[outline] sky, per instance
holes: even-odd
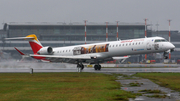
[[[180,0],[0,0],[0,29],[4,28],[3,27],[3,23],[18,22],[18,23],[31,22],[64,22],[68,23],[73,22],[77,22],[84,23],[84,20],[88,20],[88,22],[100,22],[105,24],[106,21],[114,23],[117,21],[128,23],[135,23],[137,22],[142,23],[146,22],[143,20],[146,18],[148,19],[147,24],[151,24],[153,30],[157,30],[156,24],[159,23],[158,30],[169,30],[169,24],[168,19],[171,19],[171,30],[176,30],[180,31]]]

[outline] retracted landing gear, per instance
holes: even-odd
[[[101,70],[101,65],[97,64],[95,66],[94,64],[94,69],[97,70]]]

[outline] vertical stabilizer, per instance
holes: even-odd
[[[35,34],[30,35],[26,36],[25,40],[28,40],[30,45],[32,49],[34,54],[36,54],[43,46],[42,45],[37,38]]]

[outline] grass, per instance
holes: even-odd
[[[149,79],[161,86],[170,88],[172,89],[180,92],[180,84],[179,86],[180,82],[180,73],[138,73],[133,76],[136,76]]]
[[[147,95],[147,97],[154,98],[165,98],[168,97],[164,94],[165,95],[160,95],[156,94],[154,95]]]
[[[164,92],[161,92],[163,91],[156,89],[158,90],[154,90],[148,89],[149,90],[146,89],[144,90],[140,90],[137,92],[139,92],[152,93],[160,93],[164,94]]]
[[[140,87],[142,85],[140,83],[136,82],[135,83],[133,82],[128,84],[130,85],[128,86],[133,87]]]
[[[36,73],[32,75],[31,74],[23,73],[3,73],[1,74],[0,75],[0,99],[3,100],[10,100],[31,101],[35,101],[44,100],[42,101],[50,100],[71,101],[103,101],[116,100],[125,101],[129,99],[127,98],[135,98],[135,94],[126,91],[120,90],[120,85],[119,83],[115,81],[116,77],[112,75],[101,74],[93,73]]]

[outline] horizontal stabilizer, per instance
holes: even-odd
[[[30,34],[32,35],[29,35],[25,37],[21,37],[7,38],[4,39],[8,40],[21,39],[28,41],[29,41],[29,43],[32,49],[34,54],[38,54],[37,53],[42,47],[43,49],[43,47],[39,40],[38,40],[36,35],[34,34]],[[17,50],[17,49],[16,48],[16,50]],[[19,52],[19,51],[18,50],[18,52]]]
[[[29,55],[25,54],[19,50],[15,47],[14,48],[22,55],[22,59],[26,58],[24,57],[29,57]]]
[[[29,40],[33,40],[35,38],[33,37],[16,37],[14,38],[6,38],[4,39],[9,40],[20,39]]]
[[[26,55],[24,53],[19,50],[15,47],[14,48],[22,55]]]

